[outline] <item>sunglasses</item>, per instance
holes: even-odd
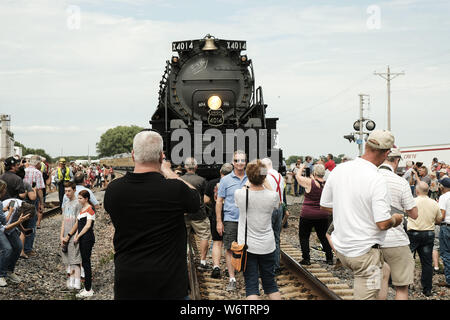
[[[243,159],[235,159],[233,161],[236,163],[240,163],[238,162],[242,163],[245,163],[247,161]]]

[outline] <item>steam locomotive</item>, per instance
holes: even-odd
[[[276,125],[278,118],[266,118],[266,105],[263,98],[263,91],[261,87],[256,88],[252,60],[241,52],[247,49],[246,41],[216,39],[208,34],[203,39],[172,42],[172,51],[176,53],[166,65],[159,88],[159,96],[157,108],[149,121],[153,129],[163,136],[166,159],[171,160],[174,165],[179,165],[188,157],[194,156],[199,164],[197,173],[208,179],[218,177],[220,168],[224,162],[232,162],[234,150],[244,150],[251,161],[256,158],[271,157],[275,169],[282,172],[286,169],[282,165],[282,151],[276,146],[277,138]]]

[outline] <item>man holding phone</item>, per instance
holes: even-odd
[[[8,208],[6,216],[1,209],[0,218],[0,247],[3,249],[0,255],[0,288],[7,285],[5,278],[13,282],[18,283],[22,280],[14,273],[15,267],[20,255],[22,248],[22,243],[20,239],[20,233],[17,227],[31,217],[30,214],[22,213],[17,217],[15,222],[13,222],[15,213],[18,211],[22,201],[18,200],[9,199],[0,204],[1,208],[5,207]]]

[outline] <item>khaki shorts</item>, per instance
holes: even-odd
[[[187,219],[185,218],[187,236],[191,232],[191,228],[192,228],[194,232],[200,239],[201,240],[209,240],[211,236],[210,227],[210,223],[209,218],[206,217],[205,219],[201,220],[193,220]]]
[[[382,274],[381,270],[383,263],[381,250],[379,249],[371,248],[366,254],[356,257],[347,257],[337,252],[335,253],[343,265],[354,271],[354,300],[377,300],[381,284]]]
[[[391,272],[392,284],[395,286],[406,286],[414,282],[414,278],[415,262],[409,246],[405,246],[388,248],[381,248],[383,254],[383,258],[385,262],[390,266]]]

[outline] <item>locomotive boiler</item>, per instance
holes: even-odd
[[[203,39],[172,42],[172,51],[176,53],[167,62],[159,89],[158,105],[150,121],[153,130],[158,131],[163,138],[166,157],[175,165],[180,165],[187,157],[194,156],[199,164],[197,173],[208,179],[218,177],[220,168],[224,162],[231,162],[235,150],[244,150],[250,161],[256,158],[271,157],[275,169],[283,172],[282,152],[276,145],[277,136],[276,125],[278,118],[266,118],[266,105],[263,98],[263,91],[261,87],[256,88],[253,61],[241,52],[247,50],[247,41],[217,39],[208,34]]]

